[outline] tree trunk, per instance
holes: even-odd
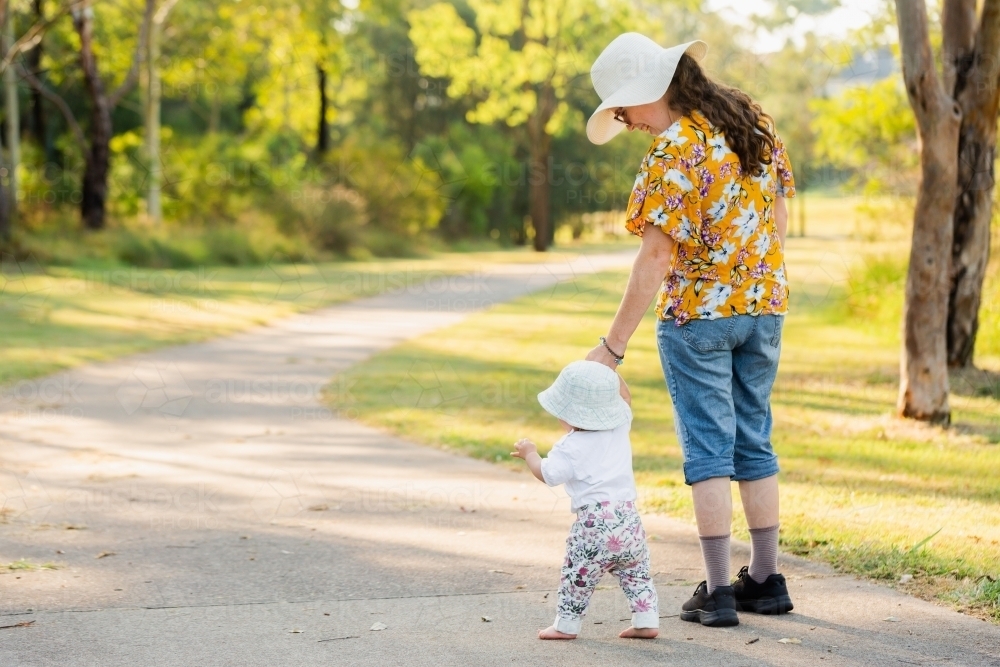
[[[948,365],[954,367],[967,367],[972,365],[983,286],[989,257],[996,142],[996,121],[1000,103],[1000,92],[997,69],[997,59],[1000,54],[1000,0],[987,0],[984,6],[978,31],[975,36],[974,47],[961,65],[956,79],[955,96],[963,112],[958,149],[957,196],[955,200],[947,336]]]
[[[93,28],[91,7],[87,7],[74,13],[74,25],[80,39],[80,59],[87,90],[92,108],[91,124],[89,134],[90,146],[85,156],[85,168],[81,207],[81,216],[86,227],[93,230],[103,229],[105,222],[107,187],[107,179],[110,157],[109,143],[112,136],[111,107],[100,76],[92,47]]]
[[[45,112],[42,93],[31,87],[31,130],[32,136],[36,143],[45,150],[46,161],[49,161],[50,146],[47,140],[47,130]],[[42,79],[41,66],[41,61],[43,53],[43,43],[40,38],[38,42],[27,54],[27,65],[38,79]],[[36,23],[44,20],[43,0],[33,0],[33,7],[34,19]]]
[[[901,363],[901,382],[897,409],[902,416],[931,422],[948,424],[950,420],[946,335],[952,232],[957,170],[956,162],[961,112],[951,96],[943,90],[935,70],[928,36],[926,7],[924,0],[896,0],[904,79],[908,96],[916,118],[921,142],[921,182],[918,190],[904,308],[904,340]]]
[[[327,94],[327,74],[325,69],[321,63],[317,63],[318,86],[320,99],[319,104],[319,114],[317,128],[317,138],[316,149],[318,157],[322,158],[328,150],[329,146],[329,132],[327,118],[328,101]]]
[[[161,185],[162,175],[160,147],[161,103],[161,85],[158,67],[160,52],[160,35],[165,13],[158,12],[150,26],[147,47],[147,69],[146,142],[147,158],[149,162],[147,200],[147,217],[152,224],[157,225],[162,223]]]
[[[5,103],[6,117],[6,127],[8,139],[8,157],[6,166],[8,170],[9,193],[8,206],[10,219],[9,224],[16,224],[18,205],[18,195],[19,191],[17,173],[20,162],[20,120],[16,73],[14,67],[6,67],[4,74]],[[5,12],[3,42],[5,55],[15,42],[12,9],[8,4],[8,11]]]
[[[553,235],[550,200],[551,189],[550,174],[551,137],[546,130],[546,126],[555,111],[557,103],[552,85],[543,84],[538,92],[538,105],[535,113],[528,121],[527,126],[530,144],[530,156],[528,173],[529,185],[529,213],[535,233],[533,244],[535,251],[545,251],[551,244]]]

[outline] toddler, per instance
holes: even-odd
[[[564,368],[552,386],[540,393],[538,399],[543,408],[558,419],[567,432],[553,447],[544,460],[538,455],[536,445],[527,439],[518,440],[511,455],[524,459],[534,476],[551,487],[564,484],[571,499],[571,508],[577,515],[566,543],[566,553],[558,596],[557,616],[553,625],[539,632],[539,639],[574,639],[578,634],[592,593],[605,571],[616,576],[632,610],[632,626],[618,635],[627,638],[656,638],[659,624],[657,594],[649,572],[649,555],[642,523],[635,507],[636,491],[633,475],[629,434],[632,418],[628,387],[618,374],[603,364],[589,361],[575,361]]]

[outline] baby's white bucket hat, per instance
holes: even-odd
[[[592,82],[602,102],[587,122],[587,136],[594,144],[604,144],[626,127],[614,119],[614,109],[621,107],[627,107],[650,103],[662,97],[670,84],[681,56],[686,53],[696,60],[701,60],[707,52],[707,44],[699,39],[665,49],[649,38],[638,33],[630,32],[618,36],[602,52],[595,61],[591,69]]]
[[[618,374],[603,364],[591,361],[575,361],[565,367],[551,386],[538,394],[538,401],[547,412],[575,427],[587,430],[608,430],[616,428],[631,418],[631,410],[620,394],[620,382]]]

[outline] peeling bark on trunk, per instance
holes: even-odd
[[[975,35],[974,46],[963,62],[959,63],[954,93],[963,113],[958,150],[957,196],[955,201],[947,336],[948,364],[953,367],[968,367],[972,365],[984,279],[989,258],[990,234],[994,186],[994,164],[996,149],[996,127],[1000,96],[998,85],[998,58],[1000,54],[1000,0],[987,0],[984,5],[979,28]]]
[[[926,7],[923,0],[896,0],[904,79],[909,100],[914,111],[921,140],[921,182],[918,190],[904,308],[904,339],[901,363],[901,381],[897,409],[902,416],[920,420],[947,424],[950,420],[946,335],[953,217],[957,170],[956,160],[961,114],[960,109],[951,96],[943,90],[935,70],[928,36]]]

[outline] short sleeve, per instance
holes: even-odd
[[[573,478],[574,472],[573,462],[566,449],[557,445],[549,453],[541,462],[541,470],[545,483],[549,486],[558,486],[565,483]]]
[[[694,181],[695,177],[690,168],[690,161],[682,153],[683,144],[676,141],[665,141],[659,136],[644,159],[632,191],[626,213],[626,230],[641,237],[647,223],[657,226],[679,243],[698,244],[700,240],[691,220],[697,220],[701,202],[700,192]]]
[[[791,198],[795,196],[796,192],[794,180],[790,162],[784,145],[779,136],[774,134],[775,143],[772,153],[772,163],[775,169],[776,177],[776,193],[777,197]]]

